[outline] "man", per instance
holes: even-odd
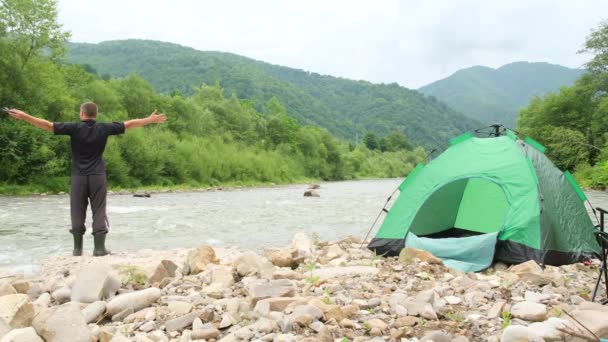
[[[105,166],[102,156],[109,136],[123,134],[128,129],[140,127],[154,123],[160,124],[166,121],[166,115],[153,112],[148,118],[130,120],[125,122],[103,123],[96,123],[97,109],[96,103],[88,102],[82,104],[80,108],[80,122],[61,123],[57,122],[53,123],[43,119],[37,118],[17,109],[11,109],[7,112],[13,117],[27,122],[39,128],[52,132],[56,135],[69,135],[71,139],[72,165],[70,199],[72,229],[69,231],[73,234],[74,242],[73,256],[82,256],[83,236],[86,230],[85,223],[87,205],[90,200],[93,217],[92,231],[94,238],[94,256],[102,256],[110,253],[105,247],[105,240],[108,230],[106,214],[106,198],[107,192]]]

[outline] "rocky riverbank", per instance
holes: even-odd
[[[608,336],[608,307],[588,301],[598,272],[598,264],[540,268],[534,261],[509,267],[500,263],[482,273],[466,274],[445,268],[439,260],[425,252],[405,248],[400,258],[382,258],[361,247],[361,241],[351,237],[331,243],[314,241],[302,234],[297,234],[291,245],[280,249],[266,249],[262,254],[202,246],[194,250],[148,251],[102,257],[54,257],[44,265],[39,276],[27,279],[19,275],[0,275],[0,342],[51,341],[247,341],[597,341]]]

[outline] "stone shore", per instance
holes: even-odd
[[[447,342],[483,341],[597,341],[608,336],[608,307],[589,301],[598,272],[598,263],[542,268],[532,261],[510,266],[498,263],[483,272],[466,274],[444,267],[440,260],[423,251],[404,249],[399,257],[385,258],[374,255],[354,236],[332,242],[316,241],[299,232],[288,247],[265,249],[261,255],[255,252],[212,248],[208,246],[168,251],[143,250],[135,253],[120,253],[104,257],[53,257],[46,262],[38,276],[25,278],[22,274],[0,275],[0,342],[61,341],[114,341],[164,342],[201,341],[340,341],[424,341]],[[602,290],[598,296],[606,298]]]

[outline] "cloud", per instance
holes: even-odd
[[[506,2],[471,0],[398,1],[320,0],[209,1],[179,0],[168,1],[116,0],[95,1],[59,0],[60,20],[73,35],[73,41],[88,42],[132,38],[163,40],[193,47],[200,50],[215,50],[231,52],[272,63],[333,75],[376,82],[397,82],[412,89],[447,76],[461,68],[477,65],[496,67],[515,61],[544,61],[579,68],[587,57],[576,54],[592,28],[596,27],[602,18],[601,13],[608,13],[608,2],[603,0],[571,1],[536,0],[532,1],[517,0]]]

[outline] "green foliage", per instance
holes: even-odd
[[[121,270],[125,273],[127,277],[127,283],[138,285],[142,286],[146,284],[147,280],[147,278],[146,274],[137,267],[135,266],[126,266]]]
[[[446,312],[445,317],[449,320],[456,322],[462,322],[466,319],[465,318],[464,314],[460,311],[453,311],[449,310],[451,311]]]
[[[511,325],[512,315],[511,313],[507,311],[503,311],[501,314],[502,322],[502,326],[501,324],[502,329],[504,329]]]
[[[189,52],[190,63],[183,59],[183,48],[151,42],[129,42],[124,53],[143,52],[143,56],[129,60],[129,72],[117,78],[100,78],[95,72],[108,72],[100,61],[92,60],[88,65],[66,65],[61,59],[68,36],[57,23],[56,2],[49,0],[3,0],[0,9],[0,98],[3,105],[19,108],[34,115],[53,121],[76,121],[79,105],[86,101],[95,101],[99,106],[98,122],[122,121],[149,115],[154,110],[167,113],[169,119],[166,125],[134,130],[122,136],[109,138],[104,156],[110,185],[115,188],[153,187],[202,187],[223,184],[287,183],[308,179],[338,180],[365,177],[403,177],[425,156],[421,148],[412,150],[405,135],[393,131],[385,139],[384,153],[377,148],[372,151],[362,144],[355,146],[335,138],[328,130],[308,125],[316,120],[302,120],[305,110],[315,111],[315,107],[295,105],[291,96],[305,95],[301,90],[285,97],[281,82],[275,79],[269,89],[257,84],[263,76],[249,67],[257,63],[233,55],[212,53],[220,69],[213,72],[216,76],[227,72],[223,58],[241,63],[233,71],[236,78],[219,84],[216,77],[196,76],[199,81],[192,84],[187,76],[188,88],[173,88],[172,95],[159,94],[149,82],[130,72],[153,55],[158,60],[166,59],[168,51],[176,51],[182,66],[192,66],[191,62],[200,61],[201,52]],[[3,115],[0,122],[0,193],[67,191],[69,187],[70,157],[69,137],[58,137]],[[183,76],[174,62],[158,66],[147,65],[146,69],[162,69],[162,81],[172,85]],[[107,54],[102,59],[111,64],[124,62],[119,55]],[[145,51],[156,46],[162,47],[151,55]],[[200,85],[200,79],[213,81],[206,85]],[[120,50],[121,44],[109,44]]]
[[[471,117],[479,120],[485,124],[501,123],[511,128],[515,127],[519,109],[524,106],[535,96],[543,95],[549,92],[558,90],[560,87],[572,85],[584,71],[546,63],[517,62],[505,65],[497,69],[481,66],[476,66],[458,71],[447,78],[434,82],[419,89],[423,93],[428,95],[432,99],[438,99],[446,103],[452,108]]]
[[[69,60],[74,63],[88,64],[103,74],[109,74],[115,77],[124,77],[134,73],[140,75],[163,94],[178,93],[190,95],[203,84],[220,86],[228,96],[235,94],[240,99],[248,99],[250,104],[259,112],[280,118],[287,113],[301,125],[314,125],[325,128],[334,135],[352,141],[369,130],[382,137],[395,130],[402,132],[415,144],[432,148],[445,147],[449,139],[465,131],[479,127],[480,123],[449,108],[443,103],[428,98],[419,92],[402,87],[396,84],[375,84],[322,75],[256,61],[233,54],[217,52],[204,52],[170,43],[140,40],[106,41],[98,44],[69,44]],[[278,121],[271,126],[280,130],[271,136],[281,141],[289,138],[281,135],[282,131]]]
[[[604,20],[599,26],[597,30],[593,30],[591,34],[586,41],[584,49],[581,52],[591,53],[595,56],[588,62],[584,65],[593,73],[608,73],[608,20]]]
[[[558,92],[551,93],[543,97],[535,97],[527,107],[521,110],[518,124],[520,132],[533,137],[547,147],[546,153],[561,169],[576,170],[575,176],[578,182],[584,187],[604,189],[608,186],[608,149],[606,135],[608,131],[608,118],[606,114],[608,107],[608,61],[606,60],[608,43],[608,25],[605,21],[588,38],[583,51],[596,54],[587,65],[590,69],[590,73],[584,74],[573,86],[561,88]]]

